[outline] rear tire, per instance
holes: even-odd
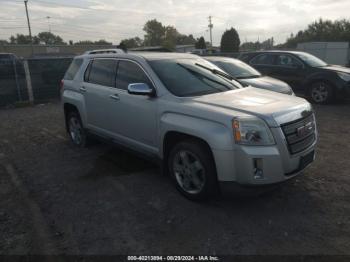
[[[69,113],[68,114],[67,119],[66,119],[68,135],[69,135],[71,141],[75,146],[80,147],[86,147],[88,144],[88,140],[87,133],[83,126],[80,116],[78,112],[73,111]]]
[[[168,159],[168,165],[169,173],[179,192],[189,199],[198,201],[201,200],[205,200],[219,194],[219,188],[218,184],[215,164],[211,153],[207,146],[195,140],[188,140],[179,143],[171,149]]]
[[[316,104],[327,104],[333,101],[334,97],[334,89],[331,85],[326,82],[322,81],[317,81],[319,82],[314,82],[309,89],[309,93],[308,95],[312,102]]]

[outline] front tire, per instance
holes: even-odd
[[[320,81],[312,84],[309,90],[309,96],[312,102],[318,104],[326,104],[332,102],[334,97],[334,91],[333,87],[329,84],[325,82],[321,81]]]
[[[202,143],[192,140],[180,142],[180,143],[174,146],[169,155],[168,162],[169,173],[177,188],[185,197],[191,200],[205,200],[218,194],[218,184],[215,165],[210,149]]]

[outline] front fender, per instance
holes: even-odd
[[[336,73],[332,72],[317,72],[310,75],[306,78],[304,79],[303,84],[305,90],[309,90],[308,89],[312,83],[314,83],[320,81],[326,82],[338,89],[341,89],[342,87],[341,83],[335,79],[334,74]]]
[[[200,118],[178,113],[164,113],[160,120],[160,145],[163,145],[165,136],[167,133],[173,131],[197,137],[207,142],[212,150],[233,150],[233,136],[232,132],[228,127],[221,123],[206,119]],[[161,151],[161,157],[163,157],[163,147],[160,147]]]

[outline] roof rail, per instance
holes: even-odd
[[[111,53],[109,54],[125,53],[122,49],[97,49],[99,50],[94,50],[86,51],[85,54],[106,54]]]

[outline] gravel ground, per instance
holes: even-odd
[[[226,197],[206,203],[194,203],[183,198],[172,186],[169,179],[161,174],[157,166],[110,145],[98,144],[86,149],[78,149],[71,146],[65,133],[61,106],[57,104],[47,104],[27,108],[0,110],[0,254],[212,254],[249,254],[350,255],[350,105],[316,106],[320,136],[316,162],[300,176],[272,192],[261,197]]]

